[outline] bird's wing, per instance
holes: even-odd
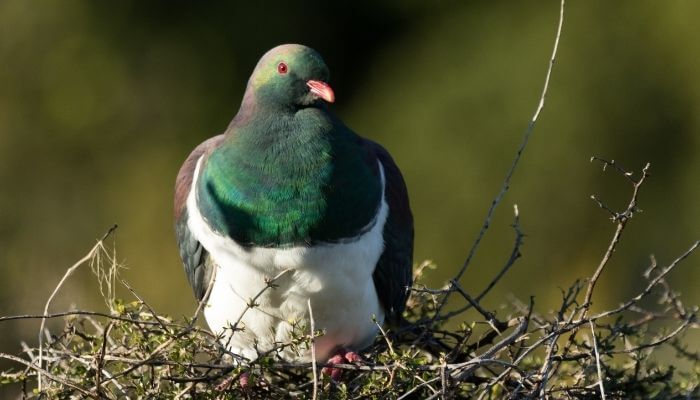
[[[376,155],[384,170],[385,178],[385,199],[389,208],[389,213],[383,230],[384,244],[384,250],[377,264],[373,277],[378,296],[387,314],[387,320],[398,320],[405,306],[412,280],[413,243],[414,239],[413,219],[410,207],[406,185],[399,169],[387,151],[379,144],[366,140],[367,144]]]
[[[187,198],[191,189],[196,165],[201,156],[206,156],[222,142],[223,134],[209,139],[198,146],[188,157],[183,164],[176,179],[174,211],[175,217],[175,230],[180,254],[188,280],[198,300],[202,300],[206,292],[213,270],[213,265],[208,252],[204,248],[188,227],[188,219]]]

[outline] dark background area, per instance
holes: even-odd
[[[326,58],[337,99],[332,109],[360,134],[383,143],[392,153],[407,179],[416,221],[416,261],[432,259],[440,266],[428,276],[435,287],[456,273],[477,233],[490,202],[497,193],[540,95],[558,19],[558,2],[351,2],[248,2],[244,4],[173,1],[145,2],[46,1],[0,0],[0,183],[0,315],[38,313],[65,271],[115,222],[120,225],[116,235],[117,256],[127,268],[122,275],[157,311],[178,317],[192,314],[196,304],[180,264],[171,222],[173,183],[181,162],[199,142],[223,131],[237,110],[248,77],[259,57],[276,44],[296,42],[312,46]],[[624,208],[632,190],[624,179],[589,162],[591,155],[613,158],[634,172],[650,161],[652,175],[640,194],[642,213],[634,217],[612,262],[597,285],[594,310],[613,306],[643,287],[640,275],[653,252],[661,264],[670,261],[700,237],[700,156],[700,3],[691,1],[569,1],[560,49],[546,105],[511,187],[476,258],[462,281],[467,291],[480,291],[506,260],[512,247],[512,204],[518,203],[525,238],[524,256],[484,303],[495,310],[512,294],[523,299],[534,294],[541,312],[557,306],[561,289],[593,272],[615,228],[589,197],[595,192],[613,208]],[[94,276],[84,267],[64,287],[51,310],[104,308]],[[18,353],[20,340],[35,344],[39,321],[0,323],[0,350]],[[670,280],[681,289],[687,304],[698,304],[699,257],[695,254]]]

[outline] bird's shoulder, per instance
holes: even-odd
[[[176,178],[174,209],[176,238],[187,277],[198,299],[202,299],[205,293],[206,285],[210,278],[212,270],[212,260],[207,252],[188,226],[188,212],[192,211],[187,209],[187,201],[191,188],[198,160],[202,157],[206,157],[221,144],[225,135],[218,135],[203,142],[191,152],[182,165]]]
[[[224,134],[220,134],[204,141],[194,149],[184,161],[177,175],[176,179],[174,205],[174,213],[176,222],[180,219],[186,206],[187,198],[191,188],[197,163],[202,156],[207,156],[220,145],[224,138]]]

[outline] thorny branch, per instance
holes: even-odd
[[[617,222],[616,231],[598,267],[589,281],[583,304],[581,310],[582,315],[586,314],[590,308],[591,300],[595,286],[603,271],[615,251],[623,232],[629,221],[638,210],[637,206],[639,191],[645,180],[649,175],[648,171],[651,165],[648,162],[643,169],[641,177],[635,181],[632,177],[633,173],[625,171],[616,164],[614,160],[610,162],[598,157],[594,157],[590,160],[597,160],[602,162],[604,166],[610,165],[614,165],[616,169],[632,182],[633,186],[633,193],[626,209],[619,213],[613,213],[613,221]],[[596,199],[599,205],[604,209],[609,210],[609,208]]]
[[[683,254],[661,268],[652,257],[652,265],[643,275],[647,282],[641,291],[612,310],[590,313],[594,290],[613,254],[631,217],[638,212],[638,193],[648,174],[648,163],[637,178],[617,163],[596,157],[591,159],[615,170],[633,185],[633,193],[627,208],[618,213],[594,196],[595,203],[610,214],[617,228],[606,251],[587,284],[577,281],[563,291],[561,308],[549,314],[536,313],[532,297],[528,305],[513,298],[507,318],[500,318],[479,303],[519,259],[524,236],[520,228],[518,208],[514,207],[514,247],[502,268],[475,298],[459,283],[491,223],[494,211],[503,198],[545,102],[563,24],[564,4],[562,0],[554,45],[540,100],[498,195],[491,204],[482,227],[461,268],[445,289],[430,289],[419,282],[426,264],[420,265],[405,317],[410,325],[386,330],[378,324],[381,335],[364,354],[364,364],[321,365],[283,361],[278,355],[284,351],[298,352],[315,348],[316,331],[310,302],[311,327],[293,334],[293,340],[261,353],[253,360],[246,360],[228,351],[220,337],[195,326],[213,285],[214,275],[192,318],[180,324],[160,315],[125,282],[121,281],[137,300],[106,313],[78,310],[49,314],[49,305],[65,280],[96,251],[97,246],[69,270],[49,298],[43,313],[0,317],[0,323],[22,319],[41,319],[41,333],[38,350],[23,346],[27,358],[0,352],[0,358],[22,365],[25,370],[0,372],[0,381],[21,382],[28,397],[27,386],[37,381],[39,396],[105,398],[144,397],[172,393],[175,398],[219,397],[225,396],[250,398],[339,396],[353,398],[389,396],[394,398],[505,397],[513,398],[592,397],[597,395],[620,398],[631,392],[642,393],[652,390],[659,396],[700,396],[698,376],[681,376],[687,386],[668,384],[679,375],[671,369],[664,370],[649,360],[649,354],[664,345],[675,349],[681,358],[700,365],[700,355],[685,348],[681,335],[697,324],[698,306],[687,307],[665,278],[700,247],[700,240],[693,243]],[[245,313],[257,306],[257,299],[288,271],[284,270],[267,281],[232,327],[229,339],[238,333]],[[441,326],[468,309],[475,309],[482,319],[449,331]],[[348,381],[334,382],[327,376],[316,376],[317,368],[332,367],[349,372]],[[43,328],[46,319],[66,317],[64,332],[50,334]],[[451,312],[442,312],[449,298],[456,292],[463,304]],[[660,310],[640,305],[641,300],[657,292]],[[668,331],[653,329],[652,322],[664,320],[676,326]],[[577,340],[577,334],[583,325],[591,327],[591,339]],[[246,372],[254,383],[248,387],[233,384]],[[559,339],[569,334],[564,350],[559,351]],[[627,314],[633,314],[636,318],[628,322]],[[116,268],[108,277],[116,278]],[[583,301],[578,301],[585,286]]]
[[[649,175],[650,164],[648,162],[642,170],[641,177],[637,179],[633,178],[633,173],[625,170],[614,161],[608,161],[602,158],[595,156],[591,158],[591,162],[598,161],[602,163],[604,171],[608,166],[612,167],[624,177],[632,183],[633,191],[627,207],[623,212],[615,212],[599,200],[594,196],[590,196],[600,207],[612,214],[612,219],[616,224],[616,230],[597,268],[589,280],[583,301],[577,311],[579,320],[585,319],[590,309],[594,289],[603,271],[608,264],[617,247],[617,246],[628,223],[635,213],[639,210],[637,206],[639,193],[640,189]],[[578,331],[578,326],[572,331],[562,352],[565,357],[569,352],[576,338]],[[551,360],[556,351],[555,347],[559,336],[554,336],[550,341],[546,357],[547,360]],[[542,371],[546,376],[551,372],[557,372],[558,365],[547,362],[543,367]],[[575,312],[572,311],[569,318],[569,323],[573,319]]]
[[[91,260],[103,247],[103,243],[117,228],[116,224],[111,227],[83,258],[78,261],[68,269],[49,297],[44,308],[43,314],[48,314],[48,310],[54,298],[64,283],[75,271],[78,268],[86,262]],[[38,390],[42,391],[42,377],[41,373],[43,365],[43,341],[46,319],[42,317],[38,338],[39,343],[38,360]]]
[[[663,345],[678,345],[679,336],[695,323],[697,308],[687,308],[665,278],[696,250],[700,242],[695,242],[682,254],[665,266],[658,266],[655,261],[645,273],[648,283],[639,293],[613,310],[577,317],[580,309],[576,299],[580,286],[577,282],[562,294],[563,307],[551,316],[535,314],[532,301],[529,306],[514,304],[517,314],[504,322],[485,309],[458,284],[453,283],[464,300],[480,313],[488,328],[481,337],[474,336],[472,328],[467,327],[460,331],[444,331],[435,326],[430,329],[431,335],[416,343],[412,332],[393,332],[382,329],[382,335],[365,354],[366,362],[360,365],[346,364],[331,366],[353,374],[344,389],[359,396],[372,381],[377,381],[377,395],[391,389],[396,391],[396,397],[419,394],[426,398],[443,398],[466,393],[478,397],[497,389],[514,397],[522,396],[549,397],[561,391],[570,375],[577,374],[576,382],[566,387],[569,396],[590,396],[595,385],[604,385],[606,396],[617,398],[625,389],[606,378],[621,374],[610,361],[612,356],[627,357],[643,370],[647,353]],[[0,353],[1,357],[28,367],[24,372],[2,376],[22,381],[32,380],[40,373],[51,382],[43,390],[58,394],[74,393],[93,398],[114,398],[161,390],[171,385],[179,399],[217,390],[222,379],[228,383],[220,392],[264,398],[274,396],[313,396],[314,386],[318,395],[340,390],[340,384],[321,377],[313,378],[314,363],[288,363],[275,355],[285,348],[313,345],[314,333],[302,332],[293,343],[286,343],[252,361],[231,363],[229,355],[214,335],[182,323],[175,324],[165,317],[158,317],[139,295],[137,299],[118,316],[80,311],[60,314],[69,318],[64,332],[52,337],[45,350],[46,367],[40,371],[34,362],[15,356]],[[632,308],[649,322],[662,319],[680,322],[671,331],[639,337],[629,328],[638,321],[627,322],[622,314]],[[418,322],[427,320],[423,317],[436,310],[430,296],[443,294],[447,289],[439,290],[424,288],[418,283],[407,318]],[[558,353],[553,343],[558,337],[575,331],[585,324],[594,327],[596,335],[595,349],[590,346],[591,341],[574,341],[568,354]],[[645,311],[638,303],[659,287],[662,310]],[[244,370],[256,377],[254,389],[229,384],[238,380]],[[65,374],[76,364],[86,371],[86,379]],[[541,363],[533,363],[530,355],[542,351],[548,353]],[[660,376],[637,377],[640,383],[658,381]],[[152,378],[134,382],[132,377],[144,375]],[[83,325],[84,317],[99,325]],[[31,318],[49,317],[52,315],[26,315]],[[274,284],[275,278],[267,279],[267,288]],[[92,318],[101,318],[105,325],[101,325]],[[688,356],[700,363],[692,352]],[[6,321],[23,317],[7,317]]]

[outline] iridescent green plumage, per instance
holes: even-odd
[[[243,128],[233,131],[221,146],[211,154],[205,166],[198,190],[200,208],[214,229],[228,235],[241,244],[261,246],[281,246],[330,241],[357,236],[373,219],[381,202],[381,185],[376,163],[368,163],[363,156],[366,152],[361,140],[340,122],[315,107],[309,107],[292,113],[279,113],[274,121],[253,119]]]

